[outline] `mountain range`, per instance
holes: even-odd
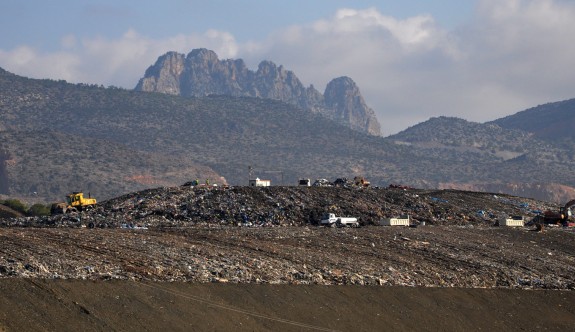
[[[561,128],[562,123],[573,121],[573,100],[544,105],[484,124],[446,117],[433,118],[386,138],[357,130],[342,122],[290,103],[261,97],[215,94],[199,97],[101,87],[94,85],[68,83],[64,81],[28,79],[0,69],[0,195],[47,202],[59,200],[68,192],[78,190],[89,191],[97,198],[104,199],[148,187],[177,185],[195,179],[222,184],[247,185],[250,169],[256,177],[272,179],[272,184],[294,185],[299,178],[326,178],[332,180],[342,177],[366,176],[375,186],[400,184],[423,188],[448,188],[507,193],[559,202],[575,197],[575,151],[571,132],[556,130],[553,136],[529,128],[542,129],[543,122],[533,123],[551,109],[557,109],[556,123],[546,121],[545,126]]]
[[[169,52],[159,57],[155,64],[146,69],[145,76],[137,83],[136,91],[158,92],[189,97],[201,97],[211,95],[245,96],[278,100],[297,106],[303,109],[322,114],[355,130],[378,136],[381,135],[380,125],[373,110],[367,106],[355,82],[350,77],[341,77],[331,80],[327,85],[323,95],[312,85],[306,88],[294,73],[269,61],[261,61],[256,72],[248,69],[242,59],[220,60],[215,52],[205,49],[194,49],[187,55],[174,52]]]

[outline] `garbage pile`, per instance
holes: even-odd
[[[94,210],[39,218],[13,218],[0,220],[0,277],[95,279],[123,279],[169,281],[287,284],[337,284],[438,287],[486,287],[575,289],[575,277],[573,229],[549,228],[541,233],[526,227],[512,229],[494,226],[499,216],[535,216],[536,212],[558,208],[547,203],[505,195],[447,190],[422,190],[393,188],[347,187],[234,187],[182,186],[171,188],[157,188],[129,194],[101,203]],[[359,218],[362,228],[332,228],[319,226],[318,222],[324,212]],[[414,227],[376,226],[381,218],[409,215]]]
[[[410,190],[387,188],[333,187],[240,187],[179,186],[171,188],[157,188],[129,194],[99,204],[95,209],[83,212],[36,218],[0,219],[0,226],[71,227],[105,228],[112,227],[175,227],[201,225],[268,226],[291,226],[318,225],[321,216],[327,212],[342,216],[357,216],[362,226],[378,224],[381,219],[409,215],[415,224],[494,226],[498,218],[520,214],[529,220],[542,211],[559,209],[548,203],[505,195],[449,190]]]

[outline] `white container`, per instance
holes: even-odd
[[[500,220],[500,224],[501,226],[516,227],[523,227],[525,223],[525,221],[523,217],[514,217],[510,218],[507,218]]]
[[[387,226],[409,226],[410,224],[410,217],[408,216],[402,216],[398,218],[384,218],[380,220],[380,225]]]

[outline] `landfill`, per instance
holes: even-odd
[[[343,186],[279,187],[222,187],[185,185],[180,187],[151,189],[126,195],[100,203],[93,210],[45,217],[0,219],[0,278],[84,279],[89,280],[127,279],[132,280],[274,284],[361,285],[386,286],[549,289],[575,289],[575,233],[572,228],[549,226],[542,231],[527,221],[525,227],[498,227],[499,218],[521,215],[528,221],[542,211],[559,209],[556,204],[506,195],[448,190],[429,190]],[[361,228],[319,226],[320,217],[327,212],[358,218]],[[380,226],[380,219],[409,215],[411,222],[410,226]]]

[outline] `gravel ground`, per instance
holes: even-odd
[[[85,279],[122,279],[164,281],[216,282],[274,284],[366,285],[489,288],[530,288],[575,289],[575,234],[571,229],[549,228],[542,234],[526,228],[517,229],[497,227],[485,228],[465,226],[421,226],[416,228],[371,226],[358,228],[290,227],[255,228],[219,226],[206,227],[147,229],[29,228],[0,228],[0,275],[5,277]]]

